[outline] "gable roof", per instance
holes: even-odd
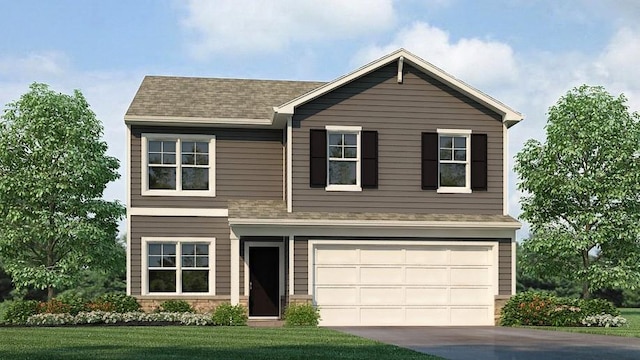
[[[296,108],[335,89],[359,78],[391,63],[395,61],[406,62],[427,74],[441,81],[445,84],[468,96],[502,115],[503,122],[509,127],[515,124],[523,119],[523,115],[499,101],[451,75],[441,69],[406,50],[402,48],[396,51],[370,63],[354,71],[283,104],[278,107],[274,108],[274,112],[281,115],[288,116],[293,114]]]
[[[220,121],[238,124],[258,124],[261,120],[266,125],[270,125],[273,117],[273,106],[297,97],[324,84],[323,82],[259,80],[211,78],[160,76],[145,76],[132,102],[125,115],[126,123],[147,120],[153,120],[161,122],[198,122],[207,123]]]

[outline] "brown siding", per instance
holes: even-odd
[[[511,285],[512,279],[512,242],[508,239],[501,239],[499,243],[499,295],[512,295],[512,289]]]
[[[131,178],[131,207],[214,208],[226,208],[228,199],[278,200],[283,198],[283,153],[282,130],[256,130],[236,129],[157,127],[146,127],[132,126],[130,170]],[[216,136],[215,162],[216,184],[216,197],[189,197],[141,196],[141,133],[213,134]]]
[[[230,249],[229,230],[227,218],[191,217],[166,217],[132,216],[130,240],[131,252],[131,287],[132,295],[141,295],[141,258],[142,254],[141,243],[141,237],[215,237],[216,249],[215,259],[216,295],[230,295]]]
[[[434,213],[502,214],[503,180],[503,127],[499,115],[465,96],[450,89],[440,82],[405,64],[404,83],[398,84],[396,80],[397,68],[393,63],[298,108],[293,119],[293,211],[353,211]],[[309,188],[309,129],[323,129],[325,125],[363,126],[363,130],[378,130],[379,158],[379,189],[366,189],[361,192],[327,192],[322,188]],[[421,189],[421,132],[434,132],[437,128],[470,129],[474,133],[483,133],[488,135],[488,191],[475,191],[471,194],[443,194]]]
[[[305,238],[295,238],[294,245],[294,295],[304,295],[308,294],[308,263],[309,259],[308,248],[308,240]]]

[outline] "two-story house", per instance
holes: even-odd
[[[323,325],[493,325],[495,309],[515,291],[515,232],[521,224],[507,214],[508,128],[520,121],[523,115],[407,51],[401,49],[328,83],[312,82],[147,76],[143,81],[126,114],[128,157],[128,225],[127,290],[148,309],[167,299],[185,299],[201,310],[210,310],[223,301],[247,305],[250,317],[278,318],[288,303],[311,302],[319,307]]]

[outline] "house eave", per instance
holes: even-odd
[[[501,229],[516,230],[521,228],[520,222],[471,222],[449,221],[414,221],[356,220],[335,220],[313,219],[257,219],[235,218],[228,218],[229,224],[233,226],[247,226],[276,227],[288,227],[325,226],[345,228],[405,228],[428,229]]]
[[[242,127],[255,128],[281,128],[285,125],[274,117],[261,119],[259,118],[219,118],[197,117],[154,116],[125,115],[124,119],[126,125],[142,125],[165,126],[199,126],[244,128]]]

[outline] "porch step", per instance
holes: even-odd
[[[283,327],[284,325],[284,321],[282,320],[268,319],[269,320],[257,319],[249,319],[246,324],[250,327]]]

